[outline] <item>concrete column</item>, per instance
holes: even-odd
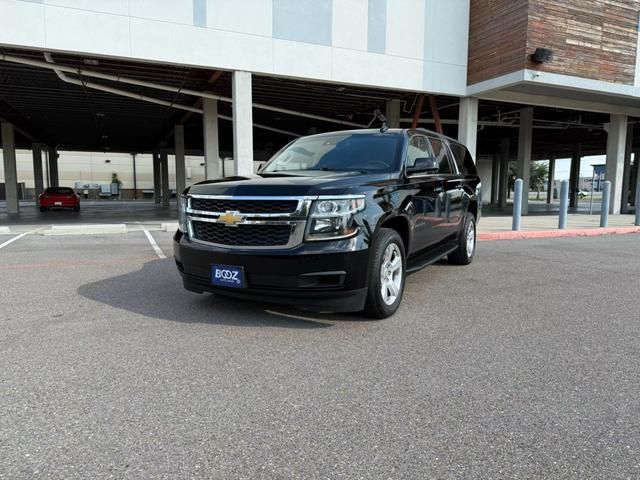
[[[161,175],[161,192],[162,204],[164,207],[168,207],[170,203],[171,192],[169,186],[168,158],[168,150],[164,147],[160,152],[160,159],[159,159]]]
[[[49,156],[49,163],[48,161],[49,169],[49,178],[50,186],[55,187],[59,186],[58,160],[59,155],[55,149],[52,148],[48,150]]]
[[[43,168],[42,161],[42,145],[39,143],[33,143],[32,146],[33,163],[35,195],[35,200],[36,206],[39,206],[39,196],[44,190]]]
[[[530,186],[530,168],[532,153],[533,125],[533,121],[534,107],[524,107],[520,112],[519,140],[518,145],[517,176],[523,180],[523,189],[522,214],[527,216],[529,208],[528,201]]]
[[[497,205],[498,201],[500,171],[500,154],[495,152],[492,156],[492,165],[491,184],[491,188],[490,203],[493,205]]]
[[[611,181],[611,191],[610,214],[619,214],[621,209],[623,176],[628,119],[626,115],[612,114],[610,117],[607,145],[607,154],[605,180]]]
[[[637,189],[638,189],[640,181],[640,150],[634,150],[634,163],[631,174],[631,193],[630,191],[631,199],[631,205],[638,207],[635,202]]]
[[[204,98],[203,101],[203,133],[204,145],[205,167],[205,178],[208,180],[222,178],[222,161],[219,154],[218,111],[218,104],[217,100]]]
[[[504,138],[501,140],[500,151],[500,162],[499,191],[498,204],[500,208],[506,208],[507,204],[508,183],[509,171],[510,143],[509,138]]]
[[[573,208],[578,206],[578,190],[580,167],[582,156],[582,145],[577,143],[574,147],[574,151],[571,159],[569,185],[569,207]]]
[[[552,203],[553,198],[555,167],[556,161],[555,154],[551,154],[549,161],[549,173],[548,177],[547,196],[547,204]]]
[[[133,187],[133,199],[137,201],[137,174],[136,157],[136,153],[131,153],[132,159],[132,165]]]
[[[160,204],[161,198],[161,192],[162,188],[161,183],[161,174],[160,155],[158,151],[154,151],[152,154],[153,164],[153,172],[154,194],[154,204]]]
[[[178,198],[186,188],[185,171],[185,153],[184,130],[184,125],[176,125],[174,128],[174,142],[175,164],[176,197]]]
[[[232,91],[233,103],[232,107],[233,113],[233,137],[234,159],[234,175],[239,176],[248,176],[253,175],[253,160],[254,156],[253,147],[252,91],[252,78],[250,72],[240,71],[233,72]]]
[[[386,102],[385,114],[387,127],[390,128],[400,128],[401,108],[401,100],[397,99]]]
[[[477,98],[469,97],[465,97],[460,99],[458,140],[466,146],[471,154],[475,163],[476,159],[478,124],[478,109],[479,101]]]
[[[6,200],[7,214],[19,214],[19,201],[17,175],[16,155],[15,148],[15,133],[13,124],[6,122],[2,122],[0,126],[2,142]]]
[[[634,199],[630,199],[631,185],[631,160],[633,149],[634,128],[635,124],[629,122],[627,129],[627,133],[625,151],[625,156],[623,174],[622,196],[621,207],[621,213],[630,213],[629,205]]]

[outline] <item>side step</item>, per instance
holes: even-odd
[[[457,248],[457,244],[453,242],[449,242],[440,246],[433,250],[429,251],[409,260],[407,266],[407,273],[414,273],[431,264],[435,263],[453,251]]]

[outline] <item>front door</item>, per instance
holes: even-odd
[[[443,139],[430,135],[429,140],[438,164],[438,174],[443,183],[443,207],[440,211],[440,221],[437,227],[440,231],[437,235],[440,239],[445,239],[458,233],[461,219],[463,193],[462,189],[463,183],[462,179],[458,174],[454,163],[451,158],[448,147]]]
[[[442,231],[441,225],[445,206],[445,189],[443,179],[432,171],[420,171],[412,170],[418,164],[420,159],[433,158],[433,154],[426,135],[413,135],[410,140],[407,152],[406,166],[407,170],[407,182],[406,187],[412,195],[412,207],[415,212],[413,230],[414,234],[411,253],[419,252],[441,241]]]

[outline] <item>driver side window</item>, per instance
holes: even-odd
[[[414,135],[410,140],[408,147],[407,154],[406,166],[409,168],[414,167],[417,159],[420,158],[425,158],[431,156],[430,152],[430,148],[426,137],[421,135]]]

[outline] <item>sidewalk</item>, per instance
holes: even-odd
[[[617,234],[640,233],[640,227],[634,226],[635,215],[610,215],[608,228],[600,229],[600,215],[593,215],[572,214],[568,215],[567,228],[563,230],[558,230],[558,215],[532,216],[523,216],[521,220],[521,229],[517,232],[512,231],[512,216],[481,217],[478,227],[478,240],[497,240],[539,238],[590,236]]]

